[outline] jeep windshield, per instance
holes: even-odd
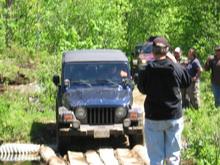
[[[81,85],[88,86],[88,87],[92,85],[118,85],[122,83],[123,78],[129,78],[130,76],[128,65],[126,62],[121,62],[107,63],[95,62],[97,63],[91,62],[93,63],[66,63],[64,66],[64,77],[63,75],[64,80],[67,79],[70,81],[71,86],[74,85]]]

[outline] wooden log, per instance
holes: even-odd
[[[48,163],[46,164],[51,165],[66,165],[69,164],[65,161],[63,161],[65,160],[59,157],[55,156],[56,157],[51,157]]]
[[[43,161],[47,163],[45,164],[52,165],[66,165],[67,163],[61,158],[57,157],[54,151],[54,149],[53,151],[50,147],[44,146],[42,145],[40,148],[40,155]]]
[[[68,155],[67,153],[68,156],[68,160],[70,164],[71,165],[87,165],[88,164],[84,155],[82,152],[76,152],[68,151]]]
[[[49,161],[51,157],[55,157],[56,155],[54,151],[49,147],[42,145],[40,148],[40,155],[42,159],[46,162],[50,162]]]
[[[136,153],[144,163],[146,165],[150,165],[150,161],[147,151],[146,147],[142,145],[137,145],[133,147],[132,151]]]
[[[114,154],[114,150],[111,148],[103,148],[98,150],[100,157],[104,163],[106,165],[119,165],[118,161],[115,156]]]
[[[116,149],[115,153],[120,165],[144,165],[144,162],[138,157],[136,153],[131,151],[132,150],[126,149]]]
[[[97,152],[93,150],[90,150],[85,153],[86,159],[88,163],[88,164],[93,165],[104,165],[101,159],[100,158],[100,157]]]

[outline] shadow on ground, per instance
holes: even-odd
[[[42,144],[55,144],[56,142],[56,127],[55,123],[47,123],[33,122],[30,133],[31,138],[31,142],[33,143]]]
[[[126,138],[122,137],[123,136],[120,136],[116,137],[112,137],[108,139],[95,139],[92,137],[71,137],[71,139],[67,141],[69,142],[68,148],[62,148],[65,150],[60,152],[61,154],[66,152],[68,150],[80,152],[85,152],[89,150],[97,150],[101,148],[114,148],[112,149],[121,148],[125,148],[126,146]]]
[[[95,139],[92,137],[69,137],[65,139],[65,143],[67,142],[63,148],[63,151],[56,151],[61,154],[65,154],[67,150],[82,152],[86,152],[88,150],[96,150],[100,148],[122,148],[126,147],[127,143],[127,141],[126,137],[122,136],[117,136],[119,137],[112,137],[108,139]],[[44,144],[50,146],[56,146],[56,127],[55,123],[43,123],[35,122],[32,124],[31,133],[30,131],[31,141],[33,143],[40,144]]]

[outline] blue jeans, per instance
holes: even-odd
[[[158,120],[160,121],[146,119],[145,122],[145,140],[148,153],[150,160],[150,165],[161,165],[165,163],[166,161],[166,165],[179,165],[180,163],[181,138],[182,131],[184,126],[183,118],[179,118],[181,119],[171,120]]]
[[[215,84],[212,84],[212,88],[215,100],[215,105],[216,107],[220,107],[220,86]]]

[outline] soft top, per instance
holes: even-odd
[[[128,60],[126,56],[121,50],[111,49],[98,49],[90,50],[85,49],[81,50],[69,51],[63,53],[63,62],[86,62],[111,61],[122,61],[127,62]]]

